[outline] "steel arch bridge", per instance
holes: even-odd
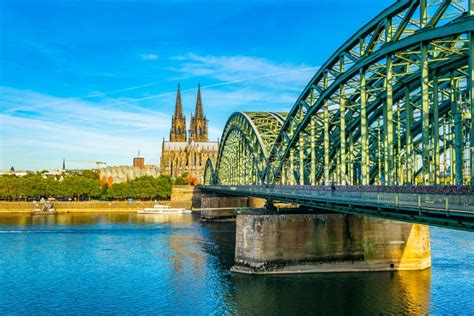
[[[265,173],[267,169],[270,150],[275,141],[279,131],[282,127],[287,113],[263,112],[236,112],[231,115],[224,129],[215,169],[213,161],[208,160],[206,164],[204,178],[206,184],[215,183],[258,184],[263,183],[265,178]]]
[[[205,184],[232,185],[325,185],[332,183],[343,185],[474,185],[474,121],[472,117],[474,110],[473,93],[474,1],[438,0],[400,0],[380,13],[345,42],[322,66],[306,86],[289,113],[233,113],[225,126],[217,160],[206,164]]]

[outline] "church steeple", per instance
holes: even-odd
[[[181,97],[180,88],[180,84],[178,84],[178,88],[177,92],[175,108],[174,114],[172,118],[172,124],[170,132],[170,142],[185,142],[187,137],[186,132],[186,120],[183,114],[182,102]]]
[[[174,114],[175,118],[179,118],[183,117],[183,113],[181,96],[180,89],[180,84],[178,84],[178,87],[176,99],[175,110]]]
[[[203,112],[201,95],[200,88],[200,83],[198,83],[198,89],[197,96],[195,114],[196,112],[196,118],[198,119],[202,119],[204,118],[204,114]]]
[[[198,84],[197,98],[196,101],[195,116],[191,117],[190,137],[190,141],[195,140],[193,141],[200,142],[207,142],[208,140],[207,120],[204,114],[203,108],[200,88],[200,84]]]

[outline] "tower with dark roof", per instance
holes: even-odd
[[[204,114],[201,95],[200,88],[200,84],[198,84],[198,89],[196,102],[195,113],[191,118],[190,131],[189,141],[202,142],[208,142],[208,135],[207,120]]]
[[[186,119],[183,113],[182,103],[180,89],[180,85],[178,84],[177,96],[176,97],[175,111],[172,117],[172,123],[170,133],[170,142],[186,142],[187,138],[186,125]]]

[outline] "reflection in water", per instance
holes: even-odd
[[[25,227],[26,226],[44,226],[67,225],[82,225],[104,223],[121,223],[136,222],[136,213],[107,213],[109,214],[91,213],[87,214],[81,213],[50,214],[52,215],[44,214],[33,215],[25,214],[13,214],[0,213],[0,225]]]
[[[342,313],[359,314],[456,314],[469,313],[474,307],[469,296],[458,295],[459,291],[473,293],[474,266],[469,259],[474,253],[474,243],[467,233],[432,229],[433,269],[411,272],[343,273],[292,275],[253,276],[229,273],[229,269],[233,264],[235,233],[234,223],[200,224],[195,216],[185,215],[174,216],[166,215],[139,216],[122,214],[62,214],[55,216],[0,215],[0,280],[0,314],[20,313],[90,314],[119,312],[129,314],[145,313],[186,314],[258,314],[262,315],[285,314],[338,314]],[[443,251],[441,247],[456,247],[457,252]]]
[[[180,224],[178,225],[193,223],[193,215],[189,214],[138,214],[136,221],[139,223],[155,223],[160,224],[158,223]]]
[[[419,272],[407,272],[393,273],[392,272],[324,274],[291,275],[253,276],[235,274],[232,279],[235,283],[237,306],[240,314],[249,314],[257,308],[259,313],[266,314],[303,314],[309,311],[323,311],[329,314],[363,314],[369,312],[373,314],[403,314],[409,312],[416,315],[429,313],[430,269]]]
[[[276,313],[287,314],[305,314],[320,311],[330,314],[352,313],[357,314],[365,314],[369,311],[374,314],[403,314],[408,312],[414,314],[429,314],[430,298],[431,268],[421,271],[410,271],[366,273],[339,273],[291,275],[248,275],[232,273],[231,277],[234,287],[234,294],[228,304],[234,305],[239,314],[263,314],[272,315]],[[211,229],[211,239],[222,249],[233,248],[234,239],[231,246],[228,238],[223,238],[222,230],[215,234]],[[233,265],[233,252],[230,256],[220,256],[222,266],[229,268]]]

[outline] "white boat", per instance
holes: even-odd
[[[169,209],[169,206],[167,205],[156,204],[152,207],[154,208],[144,208],[145,211],[154,211],[166,209]]]
[[[193,211],[182,208],[171,208],[167,205],[163,205],[155,204],[153,208],[143,208],[145,209],[137,212],[139,214],[189,214]]]

